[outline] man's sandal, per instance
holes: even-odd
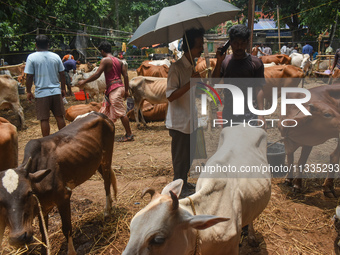
[[[125,135],[117,140],[117,142],[123,142],[134,141],[134,135],[132,134],[129,136]]]

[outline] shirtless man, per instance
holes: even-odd
[[[263,56],[268,55],[262,51],[259,44],[256,44],[252,49],[252,55],[254,56],[258,56],[256,57],[260,56]],[[258,54],[260,53],[263,55]]]

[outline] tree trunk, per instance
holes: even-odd
[[[7,44],[8,40],[4,38],[1,38],[1,54],[7,54],[9,51],[8,42]]]
[[[291,31],[292,35],[292,41],[295,43],[301,41],[302,27],[302,25],[300,28],[300,21],[297,15],[294,15],[291,21],[287,22],[287,24],[289,27]]]
[[[331,45],[337,30],[336,29],[338,21],[338,18],[339,14],[338,16],[339,10],[339,6],[337,9],[337,12],[334,24],[332,24],[332,26],[330,36],[329,38],[330,44]]]
[[[139,16],[137,13],[135,17],[135,22],[134,22],[137,30],[137,28],[138,28],[140,24],[139,23]]]
[[[300,42],[301,40],[302,30],[298,27],[291,29],[292,31],[292,42],[295,43]]]
[[[115,5],[116,19],[116,30],[119,30],[119,3],[118,1],[120,0],[115,0]]]

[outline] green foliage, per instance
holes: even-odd
[[[48,0],[36,0],[32,1],[26,0],[15,1],[9,0],[2,0],[0,11],[0,40],[1,52],[4,53],[10,50],[34,50],[34,38],[36,34],[35,30],[39,27],[41,33],[49,34],[54,46],[58,48],[58,43],[61,42],[68,44],[72,38],[79,30],[83,31],[86,23],[87,34],[92,34],[93,44],[96,45],[105,38],[109,29],[117,29],[133,33],[140,24],[150,16],[155,14],[165,7],[180,3],[184,0],[81,0],[60,0],[56,1]],[[273,16],[277,21],[276,7],[278,4],[280,11],[280,24],[283,28],[287,24],[292,31],[295,40],[301,39],[303,26],[308,26],[310,35],[314,36],[326,30],[331,31],[331,27],[334,23],[336,13],[339,12],[339,1],[325,0],[288,0],[284,1],[280,0],[256,0],[256,5],[262,6],[264,13],[269,17]],[[248,13],[248,0],[232,0],[229,2],[242,9],[238,17],[237,23],[242,23],[246,20]],[[119,33],[120,38],[112,39],[110,41],[128,41],[127,34]],[[119,22],[119,27],[116,27],[116,6],[118,6]],[[218,27],[210,29],[209,33],[216,33]],[[233,23],[227,22],[227,30]],[[102,30],[100,27],[107,28]]]
[[[137,48],[131,47],[133,46],[129,46],[128,45],[126,54],[129,55],[141,55],[141,50]]]
[[[237,24],[237,22],[233,22],[229,20],[230,21],[227,21],[225,26],[227,33],[229,30],[232,26]]]
[[[2,7],[0,10],[0,18],[1,22],[0,35],[1,52],[3,53],[13,49],[20,50],[31,49],[32,41],[34,45],[35,30],[40,27],[40,33],[49,34],[53,46],[58,47],[58,43],[61,42],[68,44],[72,38],[79,30],[84,31],[84,26],[80,24],[86,24],[87,34],[97,34],[99,37],[94,36],[93,44],[97,45],[106,35],[109,29],[117,29],[129,32],[133,32],[144,20],[160,11],[163,7],[179,3],[183,0],[134,0],[130,1],[122,0],[60,0],[56,1],[46,0],[36,0],[32,1],[24,0],[18,1],[6,0],[2,0]],[[116,3],[118,4],[119,12],[119,28],[116,27]],[[128,37],[118,39],[121,41],[128,41]],[[127,36],[121,32],[120,36]],[[107,29],[100,29],[99,27],[109,28]]]
[[[119,0],[119,9],[120,29],[131,32],[135,31],[140,24],[150,16],[154,15],[158,12],[164,7],[180,3],[183,0],[163,0],[165,1],[157,0],[133,0],[131,1]]]
[[[150,49],[146,49],[145,51],[148,55],[149,54],[155,53],[155,49],[153,48],[148,48]]]
[[[15,34],[15,29],[19,28],[18,27],[18,24],[13,24],[12,27],[8,21],[4,21],[6,22],[0,22],[0,37],[5,38],[12,38]]]
[[[337,7],[339,8],[339,3],[333,2],[328,1],[330,0],[310,0],[304,5],[304,9],[308,9],[308,11],[301,13],[301,23],[306,26],[308,26],[311,34],[317,35],[326,31],[326,30],[331,31],[331,27],[334,23],[336,15],[339,10]]]
[[[277,5],[279,8],[279,13],[280,27],[283,28],[287,25],[292,32],[294,41],[299,41],[303,37],[302,30],[304,26],[307,26],[309,30],[309,36],[316,36],[327,29],[330,30],[330,28],[334,23],[337,11],[339,11],[339,1],[325,0],[310,0],[306,1],[302,0],[284,0],[286,1],[278,0],[256,0],[255,3],[262,8],[263,12],[267,18],[273,17],[276,22],[278,20],[277,13]],[[247,19],[248,13],[248,0],[231,0],[231,3],[242,9],[240,13],[244,19]]]

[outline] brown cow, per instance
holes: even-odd
[[[288,55],[282,54],[279,54],[275,55],[261,56],[260,59],[261,59],[263,63],[270,63],[274,62],[276,65],[281,64],[279,65],[287,64],[287,65],[291,63],[291,59]]]
[[[169,64],[164,63],[163,65],[156,65],[149,62],[157,62],[155,61],[143,61],[139,68],[136,70],[138,76],[144,76],[161,77],[166,78],[168,75],[169,67],[170,63],[167,59],[167,62],[169,62]],[[159,60],[161,61],[165,61],[166,60]]]
[[[285,148],[287,159],[289,169],[293,169],[294,159],[294,152],[301,146],[302,150],[298,163],[297,177],[294,183],[294,191],[300,191],[302,186],[302,182],[300,170],[306,167],[314,167],[311,165],[305,165],[313,146],[319,145],[332,138],[338,138],[340,129],[340,85],[334,85],[330,86],[326,85],[324,86],[316,87],[309,90],[311,94],[311,99],[303,106],[313,115],[304,115],[295,105],[291,104],[287,106],[287,114],[281,117],[280,124],[283,119],[290,119],[292,123],[294,119],[297,123],[296,127],[285,127],[279,124],[279,129],[284,139]],[[334,171],[327,172],[327,177],[323,185],[323,189],[325,196],[330,197],[335,196],[333,184]],[[335,150],[330,156],[330,162],[335,168],[339,165],[340,148],[339,140]],[[293,170],[286,175],[286,184],[293,185]],[[305,95],[298,93],[289,93],[287,98],[293,99],[296,98],[304,98]],[[285,125],[288,126],[290,125],[287,120]],[[294,126],[295,122],[290,124]]]
[[[168,103],[156,104],[154,104],[154,105],[145,100],[144,99],[143,106],[141,109],[141,111],[143,115],[143,117],[146,122],[155,121],[163,121],[165,120],[167,111]],[[127,114],[128,118],[132,121],[133,121],[137,120],[135,118],[134,111],[132,108]]]
[[[138,76],[130,80],[129,84],[132,94],[134,101],[134,108],[135,118],[138,126],[140,125],[139,120],[138,114],[142,105],[144,99],[148,101],[152,104],[168,103],[166,96],[167,78],[151,77]],[[143,115],[141,115],[142,124],[146,125]]]
[[[274,66],[268,67],[264,69],[264,75],[266,79],[266,83],[263,88],[264,96],[266,100],[267,104],[271,104],[272,100],[272,88],[274,87],[278,88],[278,97],[280,97],[281,89],[283,87],[298,87],[299,83],[300,83],[304,76],[302,69],[291,65],[278,65]]]
[[[25,125],[25,121],[22,107],[19,100],[18,90],[18,86],[17,83],[11,76],[7,75],[0,75],[0,109],[13,109],[15,113],[19,114],[20,125],[22,129]]]
[[[10,65],[1,67],[1,70],[8,70],[10,72],[11,76],[19,76],[24,74],[25,65],[25,61],[24,63],[16,65]]]
[[[81,115],[94,111],[98,113],[101,107],[101,103],[93,102],[88,103],[90,104],[84,104],[76,105],[72,106],[67,109],[65,114],[65,118],[70,121],[74,121],[74,119],[79,115]]]
[[[205,58],[199,57],[196,64],[196,72],[199,72],[201,77],[203,78],[207,78],[208,73],[209,69],[207,69],[206,61]],[[213,71],[216,65],[217,60],[216,58],[212,58],[210,59],[209,60],[210,64],[210,68],[211,72]]]
[[[334,72],[331,77],[331,82],[334,83],[338,83],[340,79],[340,69],[335,69]]]
[[[95,64],[91,64],[89,61],[87,64],[77,64],[76,68],[78,68],[76,69],[82,71],[86,73],[88,72],[91,72],[96,66]]]
[[[33,233],[32,222],[38,211],[35,195],[39,199],[46,224],[48,226],[48,213],[57,205],[62,221],[62,230],[68,243],[68,255],[76,254],[73,246],[70,201],[73,189],[87,180],[98,170],[101,174],[104,180],[106,196],[106,203],[105,214],[109,213],[112,207],[112,200],[110,192],[111,183],[116,195],[116,179],[111,167],[115,129],[113,123],[104,115],[100,113],[92,113],[73,122],[56,133],[46,137],[29,141],[25,148],[24,160],[19,167],[0,172],[0,203],[1,207],[0,216],[0,238],[3,234],[5,226],[9,226],[9,242],[13,245],[19,246],[31,241]],[[44,232],[40,227],[44,241],[46,240]]]
[[[10,168],[14,168],[18,166],[18,143],[17,128],[13,125],[7,120],[1,117],[0,118],[0,171],[2,171]]]

